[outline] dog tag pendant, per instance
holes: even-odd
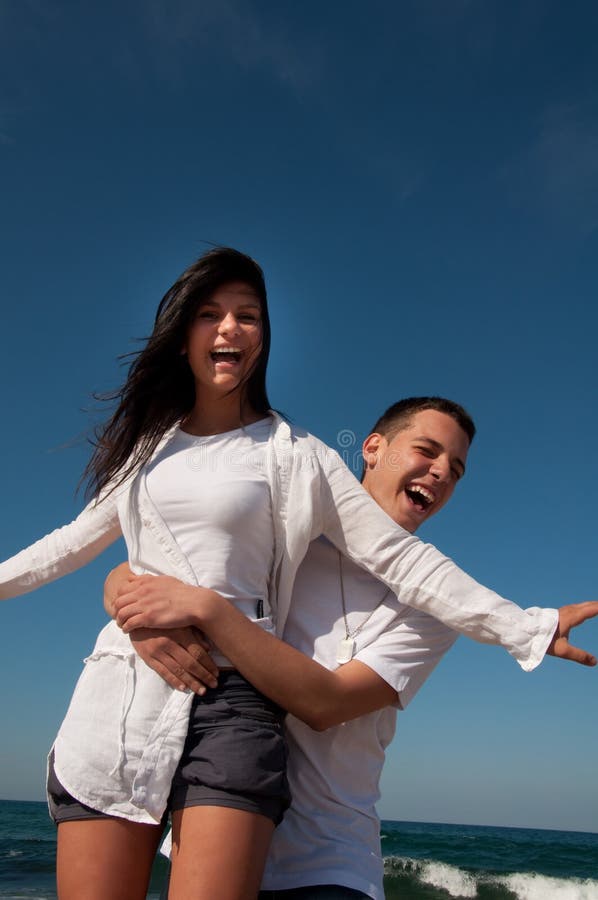
[[[351,637],[347,637],[340,640],[337,647],[336,661],[340,665],[347,663],[352,659],[355,648],[355,640]]]

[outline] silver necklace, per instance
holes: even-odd
[[[391,592],[389,587],[375,606],[367,615],[354,631],[350,632],[348,624],[344,587],[342,555],[338,550],[339,574],[341,598],[345,633],[345,637],[340,640],[337,647],[336,661],[340,665],[347,663],[353,658],[356,643],[355,638]]]

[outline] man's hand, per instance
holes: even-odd
[[[204,695],[207,687],[217,687],[218,668],[210,656],[210,645],[197,629],[187,627],[174,629],[159,634],[154,629],[143,628],[137,629],[130,634],[131,641],[136,651],[143,661],[175,689],[182,690],[189,688],[199,695]]]
[[[570,660],[588,666],[595,666],[597,662],[596,657],[590,653],[574,646],[569,643],[569,633],[572,628],[583,623],[588,619],[598,615],[598,600],[564,606],[559,609],[559,622],[552,640],[547,650],[547,654],[564,659]]]
[[[140,658],[172,687],[179,690],[188,688],[201,695],[205,693],[207,687],[217,687],[218,668],[210,656],[211,645],[199,630],[189,627],[172,628],[161,630],[140,627],[130,633],[131,641]],[[104,605],[109,615],[115,619],[117,612],[116,603],[122,595],[131,593],[141,578],[156,578],[152,576],[137,576],[132,573],[127,563],[123,563],[111,571],[106,579],[104,589]]]
[[[199,616],[201,610],[216,594],[208,589],[189,585],[171,576],[140,575],[130,578],[119,588],[117,596],[112,605],[117,623],[126,634],[139,628],[176,628],[201,624]]]
[[[119,565],[110,571],[104,582],[104,607],[110,618],[115,618],[115,614],[114,603],[121,589],[125,587],[128,582],[133,582],[136,577],[131,570],[127,562],[124,562]]]

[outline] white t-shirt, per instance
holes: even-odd
[[[378,900],[384,900],[379,818],[374,807],[379,798],[379,780],[385,757],[385,751],[396,730],[396,707],[387,707],[318,734],[290,714],[286,721],[289,752],[288,774],[293,798],[293,804],[274,833],[263,885],[266,890],[281,890],[317,884],[337,884],[359,890]],[[355,658],[371,668],[400,693],[401,707],[406,707],[458,634],[426,614],[403,606],[392,593],[357,633]],[[331,670],[337,668],[336,656],[338,643],[345,635],[341,601],[337,550],[323,537],[312,543],[299,569],[283,639]],[[385,592],[385,586],[350,561],[343,558],[343,575],[349,631],[353,634]]]
[[[218,591],[254,622],[262,616],[261,607],[267,599],[269,579],[273,563],[274,545],[271,493],[266,463],[272,422],[269,417],[250,425],[224,433],[208,436],[194,436],[177,428],[172,438],[147,467],[147,488],[155,507],[191,566],[199,585]],[[222,655],[214,654],[217,665],[231,665]]]

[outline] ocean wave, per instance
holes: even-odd
[[[485,872],[473,872],[442,862],[393,856],[385,859],[385,874],[391,878],[408,879],[415,886],[429,886],[444,891],[443,895],[455,898],[478,898],[480,888],[494,888],[493,896],[522,900],[545,900],[549,897],[553,900],[598,900],[598,881],[593,879],[563,878],[552,877],[536,873],[493,874]]]
[[[590,879],[563,879],[530,873],[514,873],[514,874],[498,878],[497,883],[504,885],[520,900],[545,900],[549,897],[553,900],[598,900],[598,881]]]

